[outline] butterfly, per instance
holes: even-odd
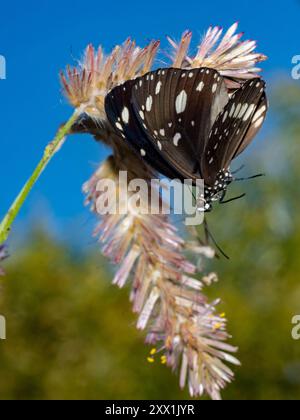
[[[197,68],[190,70],[168,68],[157,70],[113,88],[105,97],[105,108],[108,119],[113,128],[150,166],[163,175],[171,179],[192,180],[203,179],[205,186],[204,194],[201,198],[201,211],[211,211],[213,202],[224,200],[228,187],[235,178],[230,170],[231,162],[245,150],[259,131],[266,117],[268,105],[264,80],[257,78],[247,81],[238,89],[230,94],[225,84],[225,80],[218,71],[210,68]]]

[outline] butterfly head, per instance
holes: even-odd
[[[209,212],[212,210],[214,202],[221,201],[225,196],[228,187],[234,180],[233,176],[229,170],[221,170],[217,175],[216,180],[213,186],[205,186],[204,192],[204,196],[202,195],[199,200],[198,207],[198,211],[203,212]]]

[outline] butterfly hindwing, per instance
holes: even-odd
[[[210,132],[209,138],[205,152],[203,156],[201,167],[204,180],[207,185],[213,185],[219,172],[223,170],[227,170],[232,160],[245,150],[259,130],[265,118],[267,110],[267,101],[265,91],[265,82],[260,79],[254,79],[247,82],[233,95],[228,103],[218,117]]]
[[[253,116],[252,120],[246,135],[242,142],[240,146],[237,150],[233,158],[235,158],[238,156],[246,149],[257,134],[266,118],[267,112],[269,107],[267,97],[265,92],[264,92],[261,98],[260,104],[257,108],[257,110]]]

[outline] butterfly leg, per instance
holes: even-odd
[[[205,236],[207,245],[209,244],[210,240],[211,240],[214,245],[221,254],[228,260],[230,260],[229,255],[228,257],[218,244],[210,231],[208,227],[208,224],[206,219],[205,218],[204,224]],[[216,255],[217,258],[220,258],[218,257],[220,256]]]

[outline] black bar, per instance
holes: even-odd
[[[184,415],[192,417],[193,416],[200,415],[202,407],[203,401],[133,401],[100,401],[102,413],[108,418],[110,417],[124,415],[130,418],[139,418],[147,416],[166,416],[179,417]]]

